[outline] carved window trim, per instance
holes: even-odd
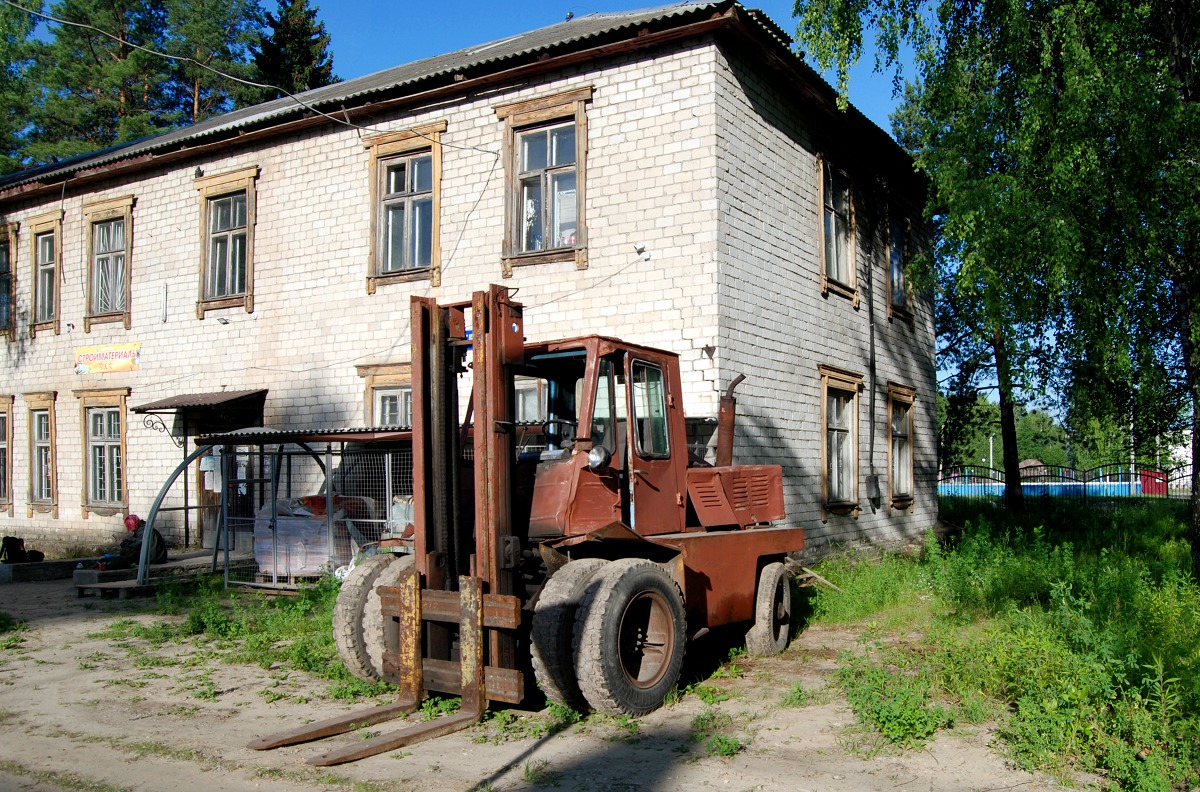
[[[511,277],[515,267],[573,260],[578,270],[586,269],[588,265],[588,239],[586,219],[586,198],[588,137],[587,108],[594,90],[591,85],[556,94],[495,106],[496,116],[505,123],[503,154],[505,181],[505,232],[503,244],[502,269],[503,277]],[[572,245],[526,253],[518,252],[517,218],[519,184],[516,141],[520,133],[537,128],[574,120],[575,127],[576,157],[576,236]]]
[[[855,195],[854,185],[845,172],[832,165],[823,155],[818,157],[819,168],[817,213],[818,233],[818,265],[820,289],[823,297],[833,293],[851,300],[854,308],[858,308],[860,304],[860,297],[857,287],[857,255]],[[846,255],[848,263],[847,282],[844,283],[830,277],[826,251],[827,244],[825,226],[827,189],[826,182],[836,176],[845,183],[847,207],[844,221],[849,227]]]
[[[912,387],[889,382],[888,389],[887,427],[888,437],[887,449],[888,455],[888,491],[890,508],[905,510],[913,507],[915,499],[914,459],[915,451],[914,417],[916,397],[916,391]],[[894,409],[898,405],[904,405],[907,409],[907,474],[909,492],[896,493],[897,483],[893,468],[896,436],[893,426]]]
[[[355,366],[358,376],[364,380],[363,411],[365,425],[376,426],[375,405],[376,391],[386,389],[412,387],[411,363],[390,363],[388,364],[372,364]]]
[[[820,453],[822,520],[826,520],[829,514],[850,514],[857,518],[859,511],[859,394],[863,384],[863,376],[830,366],[818,364],[818,372],[821,384],[820,423]],[[850,395],[851,403],[850,413],[852,425],[846,429],[848,446],[851,454],[850,465],[851,489],[850,498],[843,500],[830,500],[829,495],[828,460],[829,456],[828,440],[829,430],[828,403],[831,390]]]
[[[27,410],[29,476],[27,516],[31,518],[37,513],[49,513],[53,519],[58,519],[57,452],[56,401],[57,391],[22,394]],[[38,479],[36,450],[39,443],[36,437],[35,415],[44,412],[48,415],[48,478],[49,498],[35,498],[35,483]]]
[[[16,320],[18,269],[18,241],[19,223],[6,223],[0,222],[0,240],[7,248],[8,283],[0,283],[0,290],[6,289],[8,312],[7,323],[0,327],[0,337],[10,342],[15,341],[17,336],[16,327]]]
[[[899,318],[910,323],[914,322],[913,292],[909,274],[913,248],[911,219],[903,215],[894,208],[889,216],[886,266],[887,270],[887,318]],[[895,301],[895,274],[898,267],[903,278],[904,299],[900,302]]]
[[[91,514],[109,516],[120,513],[128,515],[127,401],[131,388],[122,388],[74,390],[73,394],[79,402],[81,455],[82,463],[81,516],[86,520]],[[122,480],[121,499],[114,501],[94,502],[91,497],[91,484],[93,472],[89,424],[91,412],[97,409],[117,409],[120,415],[119,438],[120,457],[122,465],[121,476]]]
[[[127,331],[131,326],[131,280],[133,237],[132,210],[136,199],[131,195],[84,205],[83,210],[87,227],[86,239],[87,283],[84,322],[84,332],[90,332],[92,325],[121,322]],[[97,224],[117,220],[122,220],[124,229],[124,247],[123,288],[124,306],[122,310],[102,313],[93,313],[95,283],[97,278],[94,230]]]
[[[429,280],[430,286],[437,287],[441,285],[440,229],[441,209],[442,157],[441,134],[447,130],[446,121],[438,121],[409,129],[373,136],[365,139],[363,144],[370,154],[370,240],[366,284],[368,294],[374,294],[378,286],[391,283]],[[380,273],[382,250],[384,182],[388,165],[398,159],[429,152],[432,160],[432,203],[431,266],[388,273]]]
[[[15,398],[11,395],[0,395],[0,415],[3,419],[3,425],[0,429],[0,442],[4,444],[0,451],[0,497],[0,512],[9,516],[13,516],[15,498],[13,492],[13,409]]]
[[[57,336],[60,332],[60,308],[62,285],[62,210],[57,210],[31,218],[27,223],[29,232],[31,257],[30,264],[32,277],[29,334],[34,339],[39,331],[51,331]],[[39,239],[48,234],[52,234],[54,262],[52,308],[53,315],[51,319],[39,321],[39,254],[38,249]]]
[[[208,311],[241,306],[248,314],[254,311],[254,241],[256,218],[256,183],[260,169],[256,165],[229,172],[196,178],[193,185],[199,194],[199,239],[200,243],[199,282],[197,305],[197,318],[204,319]],[[216,201],[241,192],[245,194],[246,204],[245,247],[245,293],[216,297],[207,297],[207,278],[209,271],[211,205]]]

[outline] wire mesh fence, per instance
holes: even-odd
[[[371,551],[382,538],[412,533],[412,452],[408,442],[383,447],[330,444],[314,448],[304,444],[228,448],[223,459],[224,480],[222,549],[224,553],[227,584],[289,589],[349,567],[352,560]]]

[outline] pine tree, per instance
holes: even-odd
[[[246,91],[240,84],[221,75],[250,79],[254,76],[250,63],[253,44],[260,34],[262,23],[262,13],[257,0],[168,0],[167,10],[169,31],[168,52],[178,57],[173,71],[175,98],[182,117],[194,123],[211,115],[229,111],[234,106],[235,98]]]
[[[34,85],[30,77],[30,36],[34,28],[34,19],[31,15],[8,6],[0,6],[0,175],[11,173],[27,165],[21,153],[23,141],[32,111]],[[40,11],[40,3],[26,4]]]
[[[259,49],[254,55],[254,62],[259,76],[258,81],[290,93],[297,93],[340,81],[333,73],[332,57],[329,51],[330,38],[323,23],[317,20],[317,8],[310,6],[308,0],[281,0],[278,16],[266,12],[269,35],[263,38]],[[266,101],[283,95],[279,90],[263,89],[253,99],[257,101]]]

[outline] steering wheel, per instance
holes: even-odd
[[[548,435],[558,435],[560,447],[569,447],[573,440],[577,432],[577,422],[565,419],[548,419],[543,426],[544,433]],[[562,427],[556,432],[551,429],[556,426]]]

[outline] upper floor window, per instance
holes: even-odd
[[[32,243],[31,259],[33,264],[32,293],[33,320],[30,325],[30,334],[33,338],[39,330],[51,330],[57,334],[59,330],[59,262],[61,254],[61,211],[56,211],[29,220]]]
[[[14,338],[14,292],[15,280],[14,276],[17,224],[0,224],[0,337],[5,337],[10,340]]]
[[[34,511],[49,512],[57,518],[57,458],[55,408],[56,392],[26,393],[24,399],[28,407],[29,458],[29,503],[28,516],[32,516]]]
[[[856,285],[853,191],[845,175],[826,161],[821,162],[822,173],[820,199],[822,208],[820,258],[821,287],[823,293],[833,292],[852,298],[856,307],[858,300]]]
[[[85,206],[84,211],[88,222],[90,259],[89,263],[87,309],[84,321],[84,328],[87,332],[93,324],[109,322],[123,322],[127,330],[130,325],[129,303],[132,195]]]
[[[890,429],[889,458],[889,489],[890,503],[893,507],[906,508],[912,505],[914,499],[913,454],[913,406],[916,392],[910,387],[888,383],[888,424]]]
[[[247,211],[246,193],[240,192],[209,200],[209,252],[205,299],[215,299],[243,295],[246,291],[247,241]]]
[[[822,424],[824,428],[821,445],[824,506],[826,512],[857,512],[858,494],[858,391],[863,379],[858,375],[825,366],[818,366],[822,387]]]
[[[13,503],[12,490],[12,416],[13,396],[0,396],[0,512],[5,512],[11,516]]]
[[[911,255],[911,232],[909,223],[906,218],[894,216],[889,221],[888,268],[888,292],[889,296],[888,313],[889,317],[898,314],[906,318],[912,318],[912,300],[911,289],[908,279],[908,272]]]
[[[371,154],[372,229],[367,284],[368,293],[373,293],[379,284],[428,278],[432,286],[440,286],[440,232],[441,134],[447,126],[443,121],[416,128],[374,136],[364,141]]]
[[[198,178],[194,183],[201,196],[202,259],[201,263],[200,296],[197,307],[198,316],[202,319],[207,311],[221,308],[243,306],[247,312],[253,311],[253,245],[256,201],[255,184],[258,173],[257,166],[233,172]]]
[[[587,266],[584,187],[586,182],[587,123],[585,110],[592,93],[591,86],[552,96],[504,105],[495,110],[506,125],[505,149],[507,229],[505,243],[504,275],[511,276],[513,266],[573,259],[579,269]]]

